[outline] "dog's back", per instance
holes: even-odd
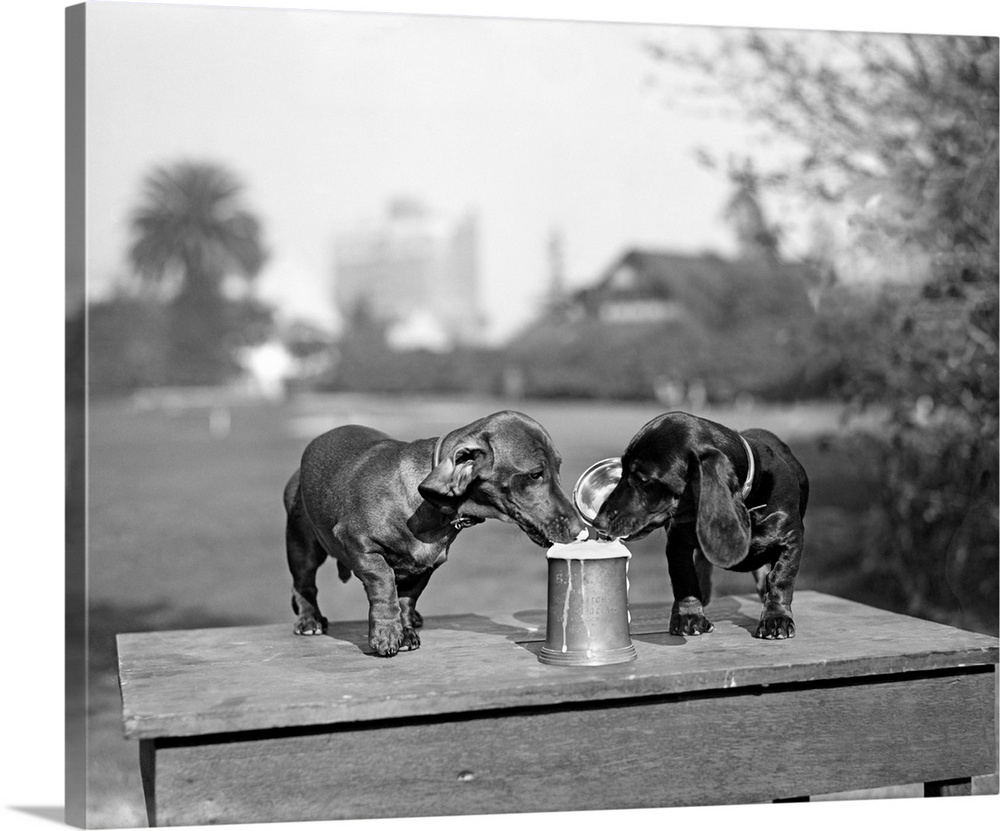
[[[373,428],[357,425],[344,425],[322,434],[309,443],[303,453],[300,466],[286,486],[284,498],[286,510],[292,512],[297,495],[308,516],[338,517],[363,510],[369,490],[365,488],[353,488],[352,484],[361,473],[368,479],[379,476],[379,469],[384,467],[386,476],[393,474],[399,447],[404,444]],[[339,487],[330,487],[331,483],[337,483]]]
[[[316,480],[332,474],[336,475],[338,468],[345,462],[356,455],[358,449],[364,447],[377,437],[389,438],[370,428],[354,425],[348,425],[331,429],[312,440],[305,449],[300,461],[300,467],[293,473],[284,489],[283,500],[287,512],[292,512],[304,477],[305,489],[311,490]]]

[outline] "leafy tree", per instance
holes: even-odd
[[[923,251],[930,266],[919,287],[860,297],[840,289],[823,308],[822,326],[830,345],[841,354],[841,394],[863,406],[876,403],[890,411],[887,432],[873,438],[880,472],[873,537],[863,569],[900,595],[909,610],[995,631],[997,586],[998,280],[998,43],[996,38],[720,30],[715,38],[685,50],[664,42],[647,46],[653,58],[692,72],[700,102],[712,98],[754,125],[770,144],[769,157],[781,156],[758,180],[772,188],[786,188],[813,204],[847,212],[852,244],[875,254],[906,249]],[[720,161],[703,148],[699,155],[706,164],[718,166]]]
[[[646,46],[654,58],[691,70],[710,84],[688,87],[685,94],[729,102],[730,111],[762,128],[770,145],[784,148],[784,158],[758,177],[762,186],[793,188],[820,203],[839,203],[850,193],[865,192],[877,209],[852,217],[877,232],[875,241],[890,237],[914,239],[946,255],[952,268],[963,266],[962,259],[974,258],[980,268],[997,267],[997,175],[998,51],[996,38],[787,32],[764,30],[721,30],[712,45],[682,50],[663,43]],[[712,152],[700,147],[699,156],[707,165],[719,164]]]
[[[170,301],[168,376],[172,382],[183,384],[219,383],[236,371],[235,348],[262,338],[261,315],[269,321],[269,312],[253,300],[228,298],[225,291],[227,278],[236,277],[249,284],[260,270],[266,258],[259,219],[242,205],[243,185],[235,175],[218,164],[183,160],[172,165],[156,167],[145,179],[141,201],[130,219],[134,238],[128,256],[139,278],[148,286],[156,286]]]

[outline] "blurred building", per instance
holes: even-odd
[[[600,273],[591,285],[567,294],[518,335],[507,348],[507,356],[527,394],[595,394],[640,398],[656,395],[664,404],[693,406],[706,400],[727,401],[741,395],[788,396],[810,385],[818,343],[815,336],[816,314],[807,289],[816,278],[812,267],[765,257],[726,259],[711,254],[697,255],[642,249],[627,249]]]
[[[399,350],[420,349],[442,351],[459,346],[479,343],[485,325],[478,301],[478,237],[476,216],[469,214],[456,218],[442,215],[411,199],[393,199],[384,218],[338,233],[335,238],[335,295],[338,308],[348,325],[360,319],[383,330],[389,346]]]
[[[821,284],[822,273],[811,265],[781,259],[778,228],[769,225],[759,198],[756,174],[749,163],[730,172],[735,191],[723,210],[737,241],[735,258],[636,248],[625,249],[585,287],[572,292],[563,291],[558,256],[553,257],[553,284],[562,296],[546,304],[541,315],[507,346],[508,374],[516,378],[524,394],[591,395],[633,398],[657,397],[664,405],[698,408],[708,401],[731,401],[756,396],[775,398],[807,395],[821,385],[829,367],[817,337],[815,288]]]
[[[779,328],[803,317],[813,317],[807,288],[814,279],[814,269],[807,265],[752,258],[727,260],[713,254],[691,255],[631,248],[625,252],[599,275],[593,286],[577,291],[568,298],[562,313],[570,319],[592,318],[607,324],[630,325],[648,323],[717,328],[766,319]]]

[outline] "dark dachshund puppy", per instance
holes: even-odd
[[[434,570],[447,559],[449,547],[461,529],[491,517],[515,523],[538,545],[571,541],[585,528],[559,485],[560,459],[547,432],[537,422],[518,412],[501,411],[442,436],[406,443],[364,426],[342,426],[311,441],[285,490],[287,557],[293,580],[293,609],[298,616],[294,631],[302,635],[322,634],[328,625],[317,604],[316,571],[329,555],[337,559],[339,577],[346,582],[353,572],[361,581],[369,599],[369,645],[378,655],[389,656],[421,645],[416,630],[423,621],[414,606]]]
[[[791,609],[793,590],[803,548],[803,522],[809,490],[807,475],[786,444],[765,429],[748,429],[741,434],[714,422],[675,411],[653,419],[633,437],[622,458],[622,478],[601,507],[593,523],[601,534],[636,540],[663,526],[667,532],[666,552],[674,597],[669,629],[673,635],[695,635],[712,631],[713,625],[703,614],[711,593],[711,566],[753,573],[764,608],[754,636],[761,638],[787,638],[796,634]]]

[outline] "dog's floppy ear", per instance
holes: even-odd
[[[692,486],[697,503],[696,534],[701,551],[710,562],[724,568],[729,568],[741,562],[748,555],[750,538],[750,521],[749,514],[741,498],[736,494],[737,480],[731,461],[718,450],[712,449],[697,458],[692,458],[691,466]]]
[[[493,469],[494,455],[487,435],[474,433],[460,437],[449,453],[442,458],[418,487],[419,492],[424,499],[437,507],[447,507],[457,499],[463,496],[471,483]]]

